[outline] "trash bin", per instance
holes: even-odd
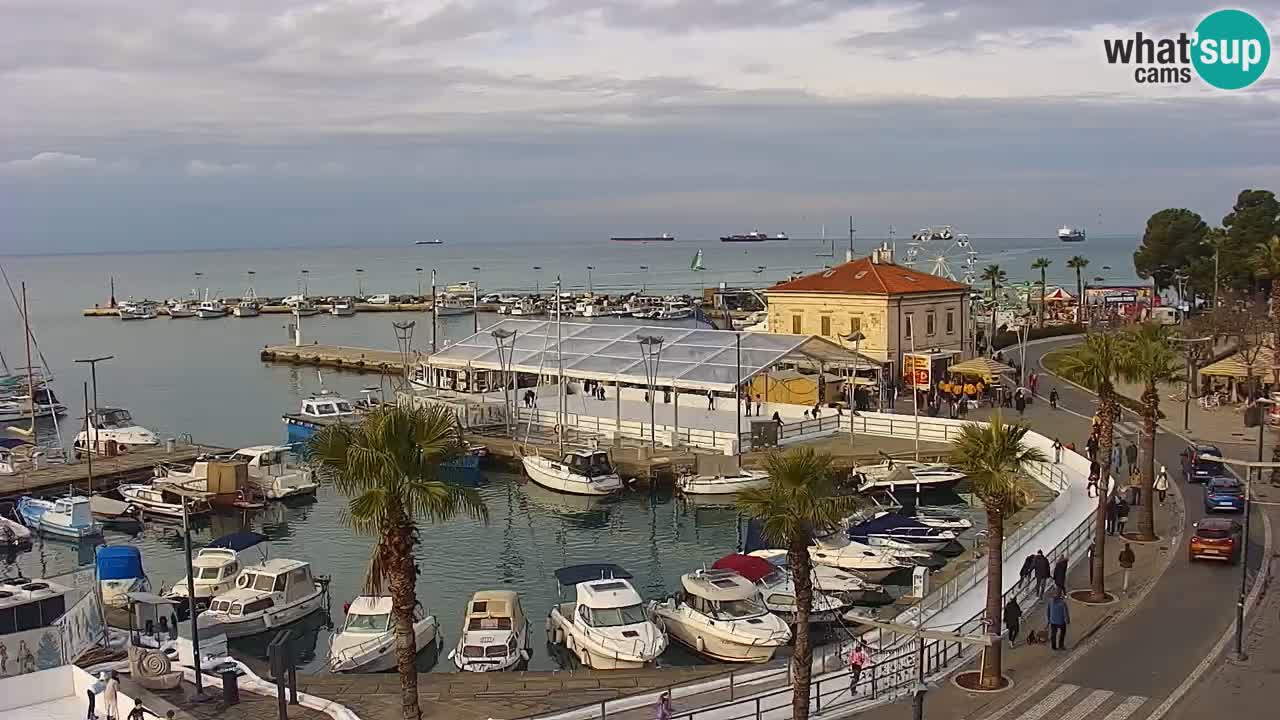
[[[238,680],[238,670],[234,668],[224,669],[221,673],[221,677],[223,689],[223,700],[225,706],[233,705],[239,703]]]

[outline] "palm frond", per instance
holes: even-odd
[[[784,453],[773,453],[766,458],[765,466],[770,478],[769,486],[740,493],[737,505],[743,514],[760,521],[762,534],[769,542],[779,546],[785,546],[799,540],[807,541],[814,532],[834,527],[863,503],[859,496],[836,494],[830,456],[818,453],[811,448],[802,448]]]
[[[985,426],[970,422],[962,427],[960,436],[953,445],[950,461],[965,472],[974,493],[988,510],[1008,515],[1026,506],[1032,495],[1024,481],[1032,463],[1047,462],[1047,456],[1038,448],[1032,447],[1025,442],[1025,437],[1030,428],[1020,423],[1007,424],[1000,413],[996,413]]]

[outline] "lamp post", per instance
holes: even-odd
[[[93,436],[90,438],[88,426],[86,428],[86,451],[90,454],[97,450],[97,430],[96,426],[98,407],[98,396],[96,384],[96,365],[101,362],[114,359],[114,356],[100,356],[84,359],[77,359],[73,362],[86,364],[90,365],[92,399],[93,403],[92,407],[94,419],[93,430]],[[89,416],[89,408],[86,407],[86,416]],[[85,425],[89,425],[88,420]]]
[[[309,292],[308,282],[309,270],[303,268],[300,272],[302,288],[301,287],[302,295],[302,299],[306,299]]]
[[[473,298],[472,312],[473,318],[473,333],[478,333],[478,278],[473,276],[472,284]],[[472,266],[472,271],[478,275],[481,269],[479,266]]]
[[[362,268],[355,268],[356,286],[356,298],[362,298],[364,293],[363,294],[362,278],[364,271]]]
[[[511,420],[514,409],[514,404],[509,392],[512,383],[510,377],[516,331],[497,328],[490,333],[494,339],[499,356],[500,371],[503,378],[503,388],[507,431],[509,436],[514,436]],[[506,343],[510,339],[510,344]]]
[[[535,296],[540,298],[541,294],[540,285],[540,281],[542,266],[535,265],[531,267],[535,273]]]
[[[415,272],[417,276],[417,295],[420,299],[422,296],[422,278],[423,268],[419,267],[415,267]]]
[[[199,645],[198,613],[195,605],[196,599],[192,558],[192,545],[188,509],[188,499],[185,495],[181,497],[182,503],[185,559],[187,574],[188,605],[190,625],[196,691],[191,700],[201,703],[207,699],[203,691],[202,669],[201,665]]]
[[[858,391],[857,374],[860,367],[860,358],[859,349],[860,341],[865,339],[865,335],[859,330],[855,330],[841,338],[846,341],[853,344],[855,356],[854,360],[853,383],[853,387],[850,393],[850,398],[854,401],[850,409],[850,446],[853,447],[855,442],[855,436],[853,423],[852,419],[856,412],[856,392]]]
[[[647,289],[647,282],[649,266],[647,265],[641,265],[640,269],[644,274],[644,280],[643,278],[642,283],[641,296],[645,293]]]
[[[664,340],[663,336],[645,335],[638,338],[645,369],[648,388],[651,422],[650,428],[651,450],[656,449],[656,422],[655,399],[657,374],[661,356],[661,351]]]
[[[586,267],[588,278],[588,295],[594,297],[592,277],[592,271],[594,270],[594,266],[588,264]]]

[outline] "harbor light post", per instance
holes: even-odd
[[[537,265],[531,267],[535,273],[535,297],[540,298],[541,296],[540,282],[542,267]]]
[[[363,298],[364,294],[362,282],[362,278],[364,271],[362,268],[355,268],[356,284],[356,298]]]
[[[516,331],[496,327],[490,334],[494,339],[499,357],[500,371],[502,376],[504,400],[506,406],[504,411],[508,436],[514,437],[514,429],[512,423],[512,416],[515,411],[512,397],[510,393],[513,389],[511,379],[511,367],[515,342]]]
[[[188,508],[189,499],[183,494],[182,499],[184,547],[187,575],[188,605],[193,659],[196,690],[191,699],[195,702],[203,702],[208,699],[203,692],[202,668],[199,645],[198,614],[196,607],[196,598],[194,582],[194,574],[192,558],[192,544]]]
[[[855,356],[854,360],[853,381],[853,386],[850,392],[850,398],[852,405],[849,409],[850,413],[850,446],[853,447],[855,443],[855,436],[853,418],[856,414],[856,392],[858,391],[857,374],[860,367],[860,359],[859,348],[861,340],[865,339],[865,335],[859,330],[855,330],[841,338],[846,341],[853,344]]]
[[[415,267],[415,272],[417,276],[417,297],[420,298],[422,297],[422,278],[423,268],[419,267]]]
[[[656,413],[655,406],[656,382],[662,347],[664,340],[663,336],[645,335],[638,338],[645,369],[648,388],[648,397],[650,408],[651,424],[650,428],[651,450],[656,450]]]
[[[587,265],[586,268],[587,272],[588,286],[588,295],[593,297],[594,295],[593,290],[592,273],[595,267],[591,265]]]
[[[473,303],[472,307],[473,323],[473,333],[478,333],[478,315],[479,311],[478,307],[479,303],[478,288],[478,275],[481,270],[480,266],[472,266],[472,271],[477,275],[473,276],[472,285]]]
[[[642,284],[641,295],[644,295],[647,290],[647,282],[649,267],[648,265],[641,265],[640,269],[644,274],[644,279],[642,280]]]
[[[309,270],[305,269],[300,269],[300,276],[302,300],[308,298],[309,291],[308,282]]]
[[[90,365],[92,409],[96,423],[98,408],[98,395],[96,381],[96,365],[100,362],[114,359],[114,356],[100,356],[92,358],[77,359],[73,362]],[[86,418],[86,436],[87,452],[91,453],[97,450],[97,437],[96,424],[94,427],[92,440],[89,434],[88,421]],[[89,408],[86,406],[86,417],[89,413]]]

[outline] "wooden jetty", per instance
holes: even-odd
[[[267,346],[260,351],[261,361],[335,368],[359,372],[401,375],[404,370],[401,357],[397,351],[337,345],[312,344],[297,346],[293,345]]]
[[[122,483],[151,477],[155,466],[161,463],[191,463],[204,454],[229,452],[225,449],[178,442],[171,453],[163,445],[147,448],[133,449],[114,457],[94,456],[92,489],[89,486],[88,463],[84,460],[62,464],[49,464],[35,470],[26,470],[13,475],[0,476],[0,499],[13,499],[20,495],[39,494],[64,494],[71,486],[85,492],[110,489]]]

